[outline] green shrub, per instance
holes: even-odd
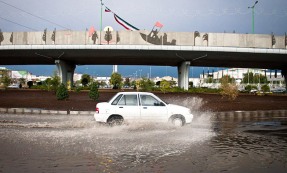
[[[48,90],[47,87],[48,86],[42,85],[34,85],[30,87],[32,88],[30,89],[37,89],[44,90]]]
[[[253,85],[247,85],[245,88],[246,91],[249,92],[253,89],[257,89],[256,90],[258,89],[257,86]]]
[[[261,89],[265,94],[265,92],[269,92],[270,91],[270,87],[267,85],[263,85],[261,88]]]
[[[77,86],[72,89],[77,93],[78,93],[84,88],[80,86]]]
[[[186,91],[182,88],[178,87],[174,87],[170,89],[170,92],[174,92],[179,93],[180,92],[184,92]]]
[[[98,88],[98,84],[95,82],[93,82],[90,87],[89,95],[89,99],[90,98],[95,101],[98,100],[99,96]]]
[[[139,82],[139,84],[141,91],[146,91],[144,92],[148,91],[152,91],[155,85],[155,83],[149,79],[145,78],[142,78]]]
[[[60,100],[67,100],[69,97],[68,91],[65,85],[63,84],[59,84],[61,85],[57,88],[56,95],[57,99]]]
[[[162,80],[160,83],[160,89],[164,94],[171,88],[170,84],[171,83],[165,80]]]

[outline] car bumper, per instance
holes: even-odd
[[[110,115],[105,114],[101,114],[95,113],[94,116],[96,122],[99,122],[106,123],[109,116]]]
[[[187,124],[191,123],[193,119],[193,114],[186,114],[185,116],[185,120]]]

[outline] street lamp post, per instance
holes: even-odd
[[[254,14],[255,10],[254,10],[256,5],[258,2],[257,0],[252,7],[250,7],[247,8],[250,9],[251,8],[252,10],[252,33],[254,34],[255,33],[254,28],[254,17],[255,19]]]
[[[101,9],[100,22],[100,32],[99,41],[100,43],[98,44],[101,44],[101,39],[102,25],[102,9],[103,5],[102,0],[100,0],[101,4]]]

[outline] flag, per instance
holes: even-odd
[[[89,37],[91,37],[94,33],[95,31],[94,26],[91,26],[89,30]]]
[[[162,25],[161,23],[157,21],[155,24],[156,27],[162,28],[163,27],[163,23]]]
[[[112,12],[110,9],[105,6],[105,12]]]
[[[135,30],[139,30],[139,29],[132,25],[127,22],[114,13],[114,17],[117,22],[118,23],[123,26],[126,30],[131,30],[131,31]]]

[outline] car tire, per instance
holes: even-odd
[[[173,115],[171,118],[171,122],[174,126],[179,127],[181,127],[185,125],[185,118],[181,115]]]
[[[114,117],[110,118],[108,122],[109,126],[113,127],[114,126],[119,126],[123,124],[123,119],[118,117]]]

